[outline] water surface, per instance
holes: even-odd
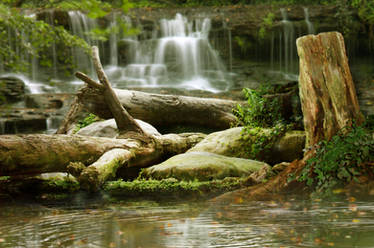
[[[371,199],[359,200],[353,197],[344,197],[338,200],[305,200],[292,197],[279,201],[260,201],[247,203],[240,199],[234,199],[232,204],[211,203],[207,201],[176,201],[128,200],[114,203],[77,196],[67,201],[56,203],[40,203],[18,200],[5,202],[0,200],[0,247],[141,247],[145,248],[160,247],[321,247],[374,247],[374,203]]]

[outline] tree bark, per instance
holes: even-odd
[[[210,98],[205,98],[182,96],[155,94],[151,94],[138,91],[123,90],[119,89],[114,89],[115,94],[118,96],[119,100],[133,118],[139,119],[149,123],[157,128],[160,127],[171,127],[179,125],[185,125],[209,127],[216,129],[223,129],[230,128],[231,124],[235,122],[235,117],[232,113],[232,109],[239,103],[244,104],[246,103],[235,101]],[[113,118],[108,106],[105,102],[103,95],[96,89],[91,87],[85,86],[77,92],[77,102],[88,112],[93,113],[104,119],[108,119]],[[64,133],[69,127],[62,125],[57,133]],[[65,121],[69,124],[74,121]]]
[[[363,122],[363,116],[360,111],[354,86],[348,64],[343,36],[337,32],[330,32],[317,35],[303,36],[297,40],[297,47],[300,60],[299,91],[304,119],[304,123],[307,140],[307,146],[312,146],[312,149],[307,151],[302,160],[295,161],[284,171],[266,183],[251,187],[218,197],[216,200],[222,202],[231,201],[237,199],[243,199],[248,201],[257,200],[268,200],[290,191],[302,189],[304,185],[296,180],[289,181],[289,177],[292,173],[296,178],[305,166],[307,160],[314,156],[316,144],[323,140],[330,140],[333,136],[346,127],[350,127],[355,120],[358,125]]]
[[[146,167],[160,161],[165,157],[184,152],[202,140],[206,136],[202,134],[176,134],[153,137],[151,142],[147,144],[135,139],[114,139],[98,137],[92,137],[80,136],[32,134],[33,135],[0,135],[0,176],[9,176],[28,175],[52,172],[67,172],[68,165],[72,162],[80,163],[87,166],[82,172],[91,175],[97,173],[97,177],[95,176],[82,177],[80,181],[85,183],[88,189],[96,189],[112,175],[116,173],[116,171],[120,166],[137,167]],[[85,171],[89,168],[90,173]],[[118,164],[112,163],[114,160]]]
[[[135,136],[141,138],[148,137],[141,128],[133,118],[126,110],[121,104],[116,94],[113,90],[108,80],[100,61],[98,48],[94,45],[92,48],[93,63],[99,80],[101,84],[97,83],[82,73],[78,72],[77,71],[76,76],[84,81],[92,87],[93,87],[100,91],[101,95],[103,95],[106,103],[116,122],[118,128],[120,132],[129,137]]]
[[[360,111],[355,89],[349,67],[343,37],[339,32],[330,32],[317,35],[309,35],[297,39],[297,46],[300,62],[299,88],[307,140],[307,146],[312,146],[322,140],[329,140],[340,130],[347,126],[351,126],[354,120],[359,124],[363,122],[363,117]]]

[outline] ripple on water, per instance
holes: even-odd
[[[56,205],[48,206],[19,203],[0,206],[0,247],[152,247],[262,247],[351,247],[373,247],[374,241],[374,201],[356,201],[344,200],[328,202],[324,201],[299,200],[291,198],[283,201],[254,202],[239,204],[226,204],[222,205],[193,202],[168,202],[164,203],[149,201],[137,201],[114,204],[63,206]]]

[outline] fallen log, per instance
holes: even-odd
[[[119,139],[111,139],[107,138],[59,135],[26,135],[0,136],[0,175],[14,175],[37,174],[49,172],[69,172],[76,176],[82,187],[88,190],[95,191],[109,178],[115,175],[119,167],[123,166],[132,167],[145,167],[161,161],[165,157],[184,152],[203,139],[205,135],[199,134],[165,135],[165,136],[147,134],[121,104],[116,94],[113,90],[106,76],[101,64],[97,47],[92,47],[92,53],[94,64],[100,84],[82,73],[78,72],[76,76],[86,82],[90,87],[95,89],[98,95],[102,97],[112,115],[113,115],[120,132]],[[71,122],[83,105],[77,99],[68,114],[69,119],[65,120],[65,125]]]
[[[113,89],[121,103],[133,118],[142,120],[156,127],[170,127],[180,125],[203,126],[218,129],[223,129],[230,128],[232,124],[236,120],[231,110],[239,103],[243,104],[242,102],[211,98],[204,98],[172,95],[152,94],[136,91],[117,89]],[[77,94],[77,99],[71,108],[77,110],[81,108],[104,119],[114,118],[107,104],[101,91],[90,86],[84,86]],[[59,128],[58,133],[62,134],[66,133],[70,126],[74,121],[75,115],[71,115],[69,118],[65,119],[64,124]],[[77,114],[79,111],[75,111]]]
[[[120,149],[127,151],[118,153],[109,160],[119,160],[118,166],[139,167],[145,167],[161,160],[165,157],[184,152],[202,140],[206,136],[202,134],[176,134],[153,137],[153,141],[145,146],[143,142],[133,139],[114,139],[98,137],[59,135],[32,134],[28,135],[0,135],[0,176],[11,176],[28,175],[52,172],[67,172],[67,166],[72,162],[79,162],[86,166],[94,168],[89,170],[96,170],[100,176],[100,182],[89,181],[95,189],[119,168],[107,168],[106,174],[101,174],[106,169],[100,168],[101,164],[110,163],[105,158],[106,154],[111,151]]]

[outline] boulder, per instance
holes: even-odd
[[[107,119],[109,120],[99,121],[95,122],[79,130],[76,134],[85,136],[106,137],[111,138],[115,138],[119,135],[116,123],[114,119]],[[145,122],[140,120],[136,120],[137,122],[140,126],[145,132],[146,133],[152,136],[157,136],[161,135],[153,126]]]
[[[142,175],[147,178],[159,179],[172,178],[189,181],[190,180],[207,181],[217,179],[222,179],[228,177],[246,177],[259,170],[264,167],[272,168],[268,164],[248,159],[234,158],[206,152],[187,152],[189,153],[180,154],[170,158],[162,163],[143,170]]]
[[[0,105],[6,103],[14,103],[22,100],[24,96],[25,92],[25,85],[23,81],[15,77],[1,77],[0,80]]]
[[[266,153],[263,157],[259,158],[260,157],[255,158],[251,157],[248,152],[248,148],[251,144],[250,141],[242,139],[242,134],[243,127],[237,127],[214,133],[207,136],[205,139],[186,152],[208,152],[226,156],[243,158],[260,159],[270,164],[274,164],[282,162],[289,162],[302,157],[305,143],[305,133],[302,131],[290,131],[285,133]],[[266,132],[267,129],[260,129],[260,131]]]

